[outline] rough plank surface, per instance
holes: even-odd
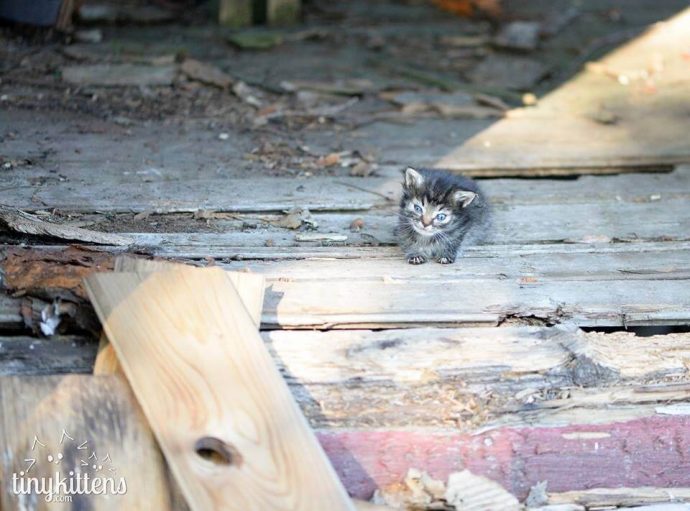
[[[221,506],[231,509],[265,508],[278,509],[353,509],[351,504],[269,357],[239,296],[223,271],[216,269],[186,269],[144,276],[132,273],[98,274],[87,278],[87,288],[125,372],[140,402],[182,490],[193,509],[208,509]],[[212,460],[203,459],[200,454],[209,450],[216,454]],[[184,365],[179,355],[184,352]]]
[[[3,412],[0,416],[0,437],[3,447],[3,455],[0,459],[1,507],[6,510],[17,509],[52,510],[88,509],[96,511],[131,509],[185,509],[175,505],[173,497],[169,494],[164,461],[127,386],[115,378],[103,379],[71,375],[62,377],[0,377],[0,402]],[[91,480],[113,478],[116,489],[123,478],[127,493],[114,495],[78,494],[58,491],[52,502],[47,502],[42,494],[15,494],[12,477],[17,474],[17,489],[21,491],[20,481],[35,477],[53,478],[56,471],[69,480],[71,471],[90,476]],[[65,497],[71,497],[71,501],[60,501]]]
[[[0,192],[0,203],[29,210],[57,208],[61,210],[75,212],[191,212],[202,210],[237,212],[279,212],[295,207],[303,207],[313,211],[350,211],[395,206],[399,197],[401,179],[399,169],[386,170],[385,177],[354,178],[350,177],[270,178],[236,179],[187,179],[167,180],[157,179],[142,182],[122,181],[120,176],[107,175],[96,174],[102,179],[78,183],[47,181],[39,187],[30,183],[43,176],[44,172],[27,170],[23,175],[16,178],[16,186]],[[684,165],[669,173],[661,173],[608,176],[582,176],[573,180],[542,180],[496,179],[484,180],[481,184],[490,201],[496,204],[545,204],[613,202],[650,202],[657,196],[661,199],[688,198],[690,194],[690,166]]]
[[[500,175],[508,172],[513,175],[571,174],[601,171],[606,168],[641,167],[690,161],[690,148],[686,142],[690,121],[678,106],[684,103],[688,84],[687,61],[678,49],[690,45],[690,34],[687,29],[690,10],[685,10],[670,20],[656,25],[646,33],[597,62],[591,64],[575,78],[540,100],[538,106],[514,111],[508,117],[480,133],[439,161],[437,165],[477,175]]]
[[[67,373],[86,373],[91,372],[96,354],[96,344],[87,338],[75,336],[55,336],[48,340],[25,336],[14,336],[10,337],[0,337],[0,375],[35,375]]]
[[[391,429],[387,430],[333,429],[317,431],[319,440],[351,495],[368,499],[376,488],[399,482],[410,467],[426,470],[434,477],[444,480],[451,472],[467,469],[496,481],[521,499],[525,497],[530,487],[540,481],[548,480],[549,496],[554,502],[583,501],[607,505],[630,503],[629,496],[638,492],[649,502],[663,502],[671,494],[683,495],[690,483],[688,462],[683,453],[690,441],[690,418],[676,415],[651,417],[597,425],[575,423],[552,427],[505,427],[479,434],[463,434],[451,429]],[[44,442],[62,434],[62,427],[83,433],[97,453],[108,452],[118,474],[126,478],[128,485],[127,495],[110,499],[92,498],[89,503],[94,510],[122,509],[123,498],[135,500],[134,506],[155,505],[149,509],[184,509],[178,500],[166,507],[171,498],[166,494],[162,459],[129,390],[118,377],[73,376],[63,377],[0,377],[0,403],[11,407],[16,413],[0,417],[0,434],[12,448],[2,461],[3,485],[7,480],[6,475],[25,465],[24,459],[36,434]],[[3,508],[14,509],[17,503],[3,491]],[[592,487],[608,488],[622,484],[633,489],[582,491]],[[43,507],[39,501],[36,509],[72,509],[54,503]],[[36,468],[55,470],[45,461]],[[74,499],[85,505],[84,496]],[[126,509],[144,509],[127,505]],[[562,463],[565,455],[570,463]],[[637,470],[643,464],[647,470]]]

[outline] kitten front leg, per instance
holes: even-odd
[[[458,251],[458,247],[454,244],[449,244],[444,246],[442,250],[435,254],[435,259],[437,263],[444,264],[451,264],[455,262],[457,255]]]
[[[427,258],[425,256],[418,254],[409,254],[405,257],[407,257],[407,262],[410,264],[416,265],[423,264],[427,262]]]

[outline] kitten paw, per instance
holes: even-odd
[[[456,258],[444,257],[440,257],[436,259],[437,262],[441,264],[450,264],[454,263],[455,259]]]
[[[415,265],[422,264],[427,262],[427,260],[424,256],[418,255],[416,256],[411,256],[407,258],[407,263]]]

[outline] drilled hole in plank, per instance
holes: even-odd
[[[195,451],[198,456],[211,463],[218,465],[231,465],[240,466],[242,462],[242,457],[235,447],[215,437],[201,437],[195,444]]]

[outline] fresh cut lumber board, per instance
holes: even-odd
[[[146,275],[138,273],[93,274],[86,279],[87,290],[127,377],[187,501],[193,510],[226,509],[230,510],[353,511],[353,505],[271,359],[241,298],[222,269],[183,269]]]
[[[247,272],[233,272],[227,271],[226,276],[235,287],[252,319],[257,328],[260,324],[264,295],[263,276]],[[186,267],[182,264],[156,260],[151,260],[123,255],[115,258],[114,271],[119,272],[149,272],[164,271]],[[106,336],[102,336],[97,357],[94,366],[94,374],[116,374],[120,369],[113,347],[109,344]]]

